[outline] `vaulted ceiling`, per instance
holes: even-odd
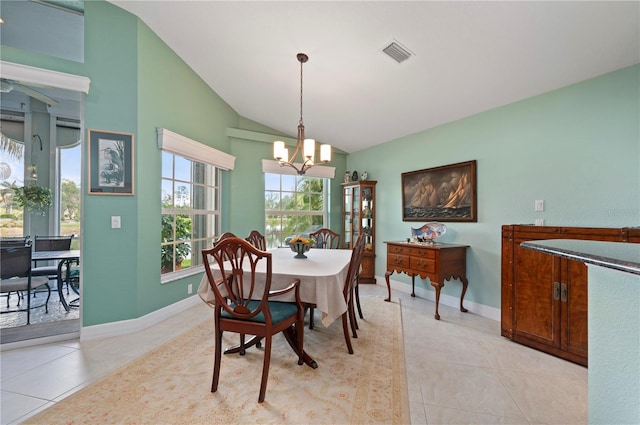
[[[300,68],[295,54],[302,51],[311,58],[304,66],[304,90],[303,113],[307,136],[352,152],[575,83],[640,62],[640,3],[636,1],[617,2],[545,1],[464,2],[460,1],[310,1],[152,1],[110,0],[116,5],[138,16],[218,94],[241,115],[295,137],[299,116]],[[400,64],[381,51],[394,40],[413,55]]]

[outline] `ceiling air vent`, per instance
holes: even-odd
[[[387,47],[385,47],[382,51],[399,63],[401,63],[411,57],[412,53],[401,45],[394,41],[390,43]]]

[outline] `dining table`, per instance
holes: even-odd
[[[67,277],[72,264],[79,264],[80,258],[80,250],[61,250],[59,251],[34,251],[32,254],[32,261],[58,261],[57,276],[57,289],[60,301],[67,312],[73,307],[78,306],[71,302],[67,302],[67,301],[62,290],[65,278],[65,272],[67,273]],[[77,288],[73,288],[74,292],[78,292]]]
[[[306,304],[313,304],[322,314],[322,325],[327,327],[338,318],[347,311],[347,304],[343,295],[344,286],[351,258],[352,250],[348,249],[312,249],[304,254],[308,258],[295,258],[295,253],[288,248],[276,248],[268,250],[272,255],[272,274],[271,291],[285,288],[295,279],[300,279],[300,297],[302,302]],[[197,292],[203,301],[212,307],[215,305],[215,297],[205,272]],[[283,296],[272,298],[278,301],[295,301],[295,295],[290,293]],[[266,274],[266,260],[258,263],[256,274]],[[315,369],[318,364],[305,352],[304,362]],[[245,348],[258,343],[259,339],[255,341],[249,341],[245,342]],[[228,353],[240,351],[237,346],[224,351]],[[290,343],[294,336],[289,332],[284,335]],[[245,271],[250,271],[250,265],[246,261],[244,267]],[[211,264],[212,270],[217,271],[217,265]],[[256,288],[260,294],[263,288]],[[296,349],[293,343],[292,348]]]

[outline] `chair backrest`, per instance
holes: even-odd
[[[234,237],[235,239],[236,235],[231,232],[224,232],[215,242],[214,240],[213,246],[214,246],[219,242],[227,238]]]
[[[15,246],[11,247],[0,247],[0,262],[1,266],[0,275],[1,279],[9,279],[15,277],[29,277],[31,272],[31,257],[32,251],[30,246]]]
[[[59,251],[70,250],[72,240],[75,235],[55,236],[42,236],[36,235],[35,240],[35,246],[34,244],[35,251]]]
[[[272,264],[271,253],[260,250],[244,239],[233,237],[228,237],[217,242],[213,248],[202,250],[206,274],[211,288],[215,295],[216,315],[226,312],[229,316],[243,320],[249,320],[261,313],[265,316],[256,318],[256,321],[271,323],[271,315],[267,301],[269,291],[271,286]],[[266,274],[256,275],[255,271],[258,263],[266,261]],[[246,264],[250,265],[250,271],[245,271],[242,266]],[[218,270],[214,273],[210,264],[215,264]]]
[[[318,230],[309,234],[310,237],[316,240],[315,248],[332,249],[337,249],[341,248],[340,243],[341,238],[340,234],[334,232],[328,228],[322,228]]]
[[[356,241],[352,250],[351,258],[343,292],[346,300],[348,300],[351,295],[354,288],[357,285],[360,273],[360,268],[366,240],[364,233],[360,233]]]
[[[11,247],[28,246],[32,246],[32,241],[29,235],[21,237],[4,237],[0,238],[0,247]]]
[[[252,230],[246,240],[250,242],[252,245],[261,250],[264,251],[266,250],[266,239],[261,233],[256,230]]]

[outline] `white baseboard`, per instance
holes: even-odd
[[[202,302],[199,296],[196,294],[190,297],[160,309],[138,318],[84,327],[80,328],[80,341],[86,341],[130,334],[141,331],[161,321],[173,316],[194,306]]]
[[[497,308],[492,307],[466,300],[464,300],[464,307],[474,314],[494,320],[499,321],[501,320],[501,310]],[[408,294],[411,294],[411,284],[406,283],[390,279],[390,283],[391,289],[397,291]],[[449,306],[458,309],[460,302],[460,298],[444,294],[440,294],[440,304]],[[435,302],[435,292],[421,287],[416,286],[415,291],[416,297],[423,298]],[[386,282],[384,276],[376,276],[376,284],[386,287]]]

